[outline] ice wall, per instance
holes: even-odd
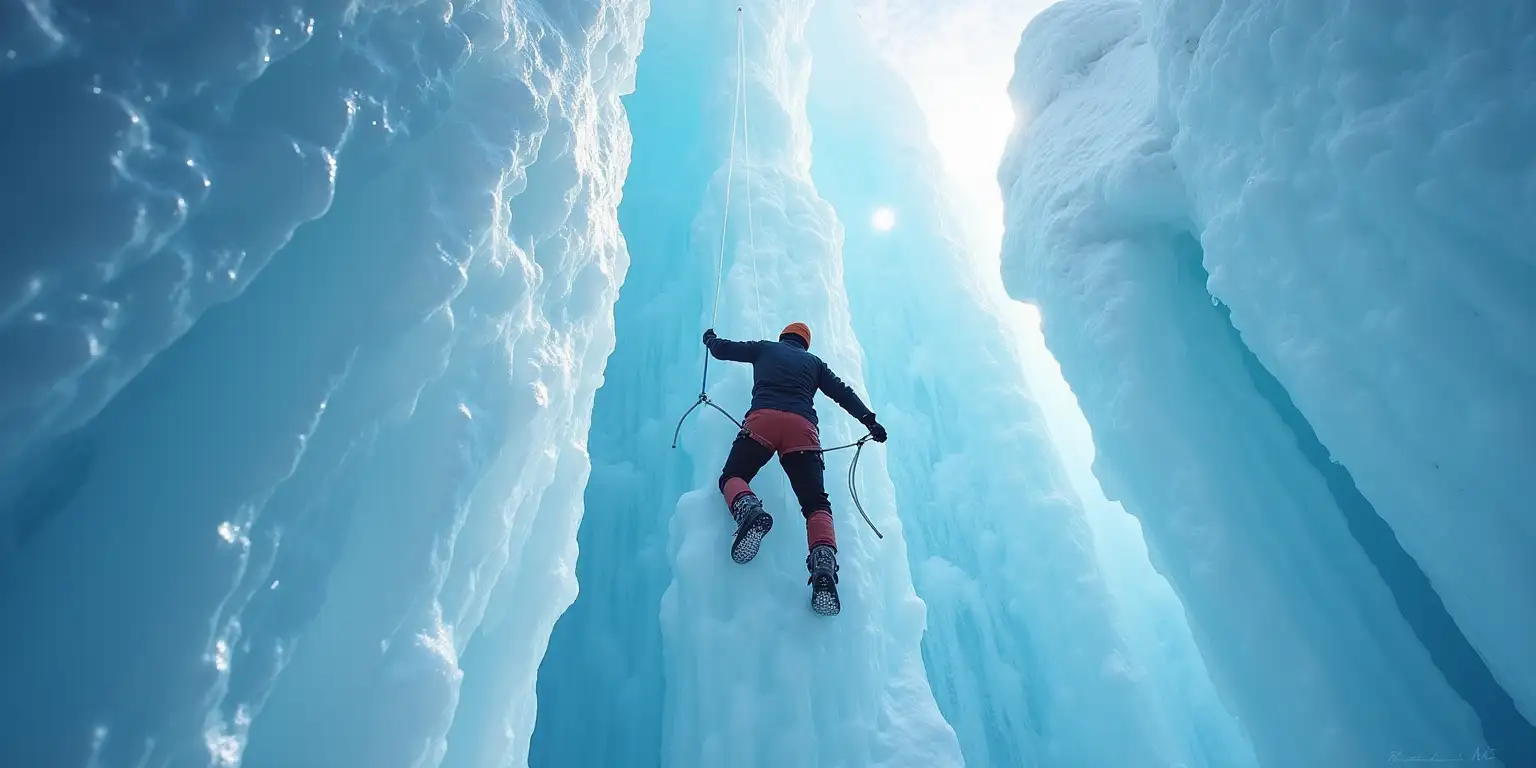
[[[591,402],[612,343],[611,308],[627,262],[615,215],[630,143],[618,95],[630,89],[644,3],[162,4],[119,9],[63,1],[0,10],[0,97],[7,261],[0,271],[0,448],[6,456],[0,510],[0,607],[10,622],[0,641],[0,764],[23,766],[405,766],[520,764],[532,723],[533,674],[553,621],[575,595],[570,566],[588,464],[584,448]]]
[[[541,671],[541,688],[565,680],[598,692],[664,691],[664,703],[653,736],[626,728],[605,731],[647,752],[626,756],[625,764],[769,766],[792,765],[949,766],[962,764],[955,736],[935,706],[920,660],[923,606],[913,592],[891,487],[879,449],[868,450],[861,464],[861,497],[887,538],[878,542],[857,520],[846,491],[836,489],[849,457],[833,454],[827,467],[839,526],[843,614],[830,621],[809,612],[803,525],[782,473],[771,466],[755,484],[779,522],[755,562],[743,568],[727,557],[731,524],[715,484],[735,427],[717,414],[702,411],[685,426],[677,459],[666,454],[671,426],[696,397],[703,352],[697,337],[711,319],[727,177],[734,183],[718,331],[732,338],[771,337],[788,320],[805,320],[814,330],[816,351],[861,391],[860,350],[850,327],[841,269],[839,224],[812,186],[805,103],[810,61],[802,37],[810,3],[760,3],[745,5],[750,145],[742,136],[733,173],[720,140],[730,132],[735,14],[717,4],[680,3],[649,20],[643,78],[675,66],[704,71],[652,95],[655,124],[636,117],[639,136],[677,145],[696,140],[710,149],[704,158],[678,146],[660,150],[683,163],[676,175],[658,163],[626,187],[626,218],[637,262],[656,259],[670,266],[650,273],[659,294],[631,282],[617,312],[627,352],[632,337],[645,349],[608,372],[615,404],[632,410],[611,413],[614,442],[632,447],[633,473],[614,466],[612,487],[590,486],[587,499],[594,515],[582,530],[582,592]],[[612,726],[618,713],[601,706],[596,725],[583,715],[573,694],[565,707],[540,712],[534,765],[604,764],[580,761],[625,753],[616,744],[574,745],[596,726]],[[737,415],[746,407],[750,372],[745,367],[715,364],[709,394]],[[830,446],[862,435],[848,417],[823,404],[822,438]],[[640,631],[637,649],[599,647],[592,630],[617,626]],[[566,641],[596,652],[601,669],[577,671],[587,656],[563,649]],[[691,124],[702,117],[712,132],[702,139]],[[700,50],[720,64],[700,66]],[[660,681],[644,668],[660,661]]]
[[[1153,612],[1124,604],[1140,594],[1116,594],[1100,568],[1085,509],[1062,468],[1042,414],[1023,378],[1024,367],[998,301],[982,284],[934,150],[911,92],[868,44],[848,4],[819,2],[809,36],[815,59],[810,91],[816,183],[847,225],[844,258],[853,323],[867,355],[865,366],[882,419],[898,436],[887,448],[918,590],[930,611],[924,646],[926,666],[942,710],[959,735],[968,766],[1206,765],[1232,768],[1255,764],[1250,746],[1217,698],[1188,632],[1169,631],[1185,623],[1177,601],[1160,603]],[[882,233],[868,222],[881,206],[894,211],[896,226]],[[1153,576],[1142,553],[1143,578]]]
[[[1180,127],[1171,153],[1187,182],[1189,210],[1203,246],[1211,293],[1228,305],[1246,344],[1282,384],[1335,460],[1342,464],[1427,575],[1458,624],[1530,720],[1536,720],[1536,560],[1536,524],[1526,478],[1536,450],[1536,260],[1529,245],[1536,236],[1536,146],[1530,139],[1536,127],[1536,6],[1516,0],[1471,4],[1376,2],[1337,7],[1327,3],[1241,4],[1221,11],[1169,2],[1149,28],[1160,70],[1160,110]],[[1220,40],[1190,52],[1173,40]]]
[[[593,463],[578,540],[582,555],[575,564],[580,594],[557,623],[538,673],[538,710],[529,762],[534,768],[582,768],[589,766],[665,767],[661,744],[665,690],[659,605],[672,576],[667,527],[678,497],[696,486],[689,441],[677,450],[669,450],[676,421],[699,394],[699,318],[709,311],[704,285],[714,261],[704,250],[689,250],[697,216],[715,190],[709,184],[729,152],[735,43],[734,10],[722,5],[703,15],[699,4],[670,2],[656,4],[648,15],[634,93],[624,100],[635,143],[618,217],[632,262],[614,312],[617,343],[595,401],[589,445]],[[701,241],[718,243],[718,212],[701,218]]]
[[[1530,594],[1528,525],[1497,522],[1520,504],[1505,466],[1530,452],[1509,437],[1532,423],[1529,403],[1510,398],[1530,376],[1529,307],[1518,308],[1529,263],[1511,249],[1522,230],[1512,224],[1530,194],[1528,152],[1498,127],[1529,125],[1529,102],[1516,96],[1530,79],[1530,10],[1511,3],[1473,4],[1112,2],[1093,0],[1056,5],[1031,24],[1020,46],[1013,95],[1020,120],[999,176],[1009,205],[1004,274],[1013,295],[1040,305],[1047,339],[1095,430],[1099,480],[1142,521],[1157,565],[1179,591],[1222,695],[1250,732],[1261,763],[1350,764],[1432,755],[1486,758],[1490,747],[1510,766],[1536,759],[1531,732],[1493,676],[1524,706],[1528,699]],[[1510,195],[1462,214],[1445,205],[1447,191],[1469,186],[1465,200],[1508,187]],[[1502,283],[1484,295],[1473,288],[1497,273]]]

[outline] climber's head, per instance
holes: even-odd
[[[784,328],[779,337],[779,341],[788,341],[799,344],[803,348],[808,350],[811,342],[811,332],[807,325],[799,322],[795,322],[788,325]]]

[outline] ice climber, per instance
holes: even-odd
[[[856,393],[819,358],[809,352],[811,334],[807,325],[796,322],[785,327],[776,341],[736,342],[718,337],[712,329],[704,332],[703,341],[713,358],[752,364],[754,377],[751,405],[722,470],[718,484],[737,526],[732,545],[732,559],[741,564],[752,560],[774,521],[748,484],[776,452],[805,516],[809,553],[807,559],[813,611],[832,617],[840,611],[837,583],[836,543],[829,499],[824,487],[824,465],[813,399],[818,389],[866,426],[874,440],[884,443],[888,433]]]

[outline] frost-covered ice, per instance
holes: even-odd
[[[22,766],[399,766],[522,762],[532,721],[533,674],[554,620],[576,593],[571,572],[591,401],[613,341],[610,310],[627,263],[615,215],[630,143],[618,96],[630,88],[644,4],[542,3],[163,3],[121,7],[57,1],[0,8],[0,171],[7,256],[0,271],[0,477],[0,608],[8,622],[0,641],[0,763]]]
[[[1013,295],[1040,305],[1047,339],[1096,432],[1099,480],[1142,521],[1157,565],[1179,591],[1217,683],[1266,764],[1371,764],[1398,755],[1462,754],[1493,744],[1511,766],[1533,758],[1530,719],[1536,712],[1530,523],[1520,468],[1532,462],[1534,352],[1529,210],[1534,202],[1531,83],[1536,77],[1536,19],[1527,3],[1229,2],[1071,0],[1041,14],[1021,41],[1013,93],[1020,121],[1000,175],[1010,210],[1004,274]]]

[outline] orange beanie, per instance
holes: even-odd
[[[804,340],[807,350],[810,346],[811,340],[811,332],[807,325],[799,322],[788,324],[779,335],[792,334],[800,336]]]

